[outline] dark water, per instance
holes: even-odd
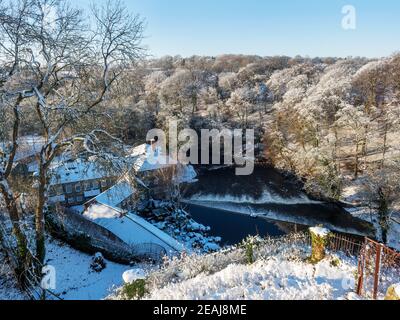
[[[232,196],[249,196],[255,199],[261,198],[265,189],[284,198],[297,197],[301,192],[302,185],[296,181],[285,176],[273,168],[262,166],[256,166],[252,175],[246,176],[236,176],[234,168],[222,168],[215,170],[204,171],[200,173],[198,182],[189,186],[185,193],[185,197],[189,197],[195,194],[209,194],[221,196],[229,195]]]
[[[271,168],[257,167],[253,175],[249,176],[235,176],[233,168],[226,168],[203,172],[199,177],[199,181],[189,186],[184,195],[189,204],[187,209],[196,221],[211,227],[211,234],[223,238],[223,244],[234,244],[239,242],[249,235],[272,236],[280,236],[289,232],[307,228],[309,226],[323,225],[333,230],[353,234],[371,235],[371,226],[365,222],[354,217],[337,204],[333,203],[293,203],[284,200],[304,196],[300,185]],[[258,200],[262,197],[265,190],[272,195],[272,200],[279,199],[280,202],[273,202],[248,201],[239,203],[225,202],[218,201],[218,209],[211,208],[214,203],[199,201],[192,201],[198,196],[223,196],[245,197]],[[272,214],[273,220],[263,217],[256,218],[243,214],[248,211],[258,216],[267,216]],[[280,221],[277,216],[292,223]]]
[[[281,228],[275,223],[269,220],[262,218],[253,218],[253,217],[222,210],[204,207],[196,205],[188,205],[187,209],[191,214],[195,221],[211,227],[210,235],[222,237],[222,245],[233,245],[239,243],[250,235],[258,235],[264,237],[269,236],[276,237],[284,235],[288,232],[282,228]]]

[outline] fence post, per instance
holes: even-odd
[[[365,259],[367,243],[367,238],[365,238],[363,247],[361,248],[360,257],[359,255],[358,274],[358,280],[357,291],[357,295],[362,296],[363,285],[364,277],[364,273]]]
[[[363,259],[364,259],[363,256],[361,256],[359,257],[358,270],[358,278],[357,291],[357,295],[361,296],[362,295],[363,283],[363,272],[364,274]]]
[[[374,289],[373,296],[374,300],[376,300],[378,295],[379,281],[380,269],[381,261],[382,245],[380,244],[376,244],[376,258],[375,265],[374,284]]]

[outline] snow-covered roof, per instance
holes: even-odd
[[[158,147],[154,151],[152,146],[148,144],[143,144],[133,148],[129,151],[129,155],[128,157],[132,158],[133,167],[136,172],[144,172],[148,171],[157,170],[171,166],[173,163],[172,159],[162,153]]]
[[[130,183],[126,180],[122,180],[115,185],[113,187],[102,193],[92,200],[96,201],[98,203],[103,204],[107,206],[114,207],[118,207],[123,201],[131,196],[135,193],[135,190]]]
[[[138,146],[137,146],[129,150],[129,155],[132,157],[137,157],[146,154],[149,145],[147,144],[143,144]]]
[[[157,228],[142,218],[132,213],[124,214],[119,208],[113,208],[103,204],[93,203],[84,213],[85,217],[107,229],[116,235],[122,240],[129,245],[145,243],[154,243],[163,246],[168,253],[181,252],[186,249],[183,245],[161,230]]]
[[[18,138],[19,147],[16,154],[15,161],[19,161],[24,159],[35,155],[39,153],[45,142],[44,143],[44,138],[39,136],[26,136]]]
[[[93,161],[89,161],[78,159],[78,160],[61,163],[57,165],[51,169],[51,174],[50,185],[73,183],[81,181],[100,179],[104,177],[108,176],[104,169],[101,168],[97,163]]]
[[[51,185],[71,183],[82,181],[100,179],[111,175],[94,160],[87,160],[80,159],[73,161],[60,161],[51,167],[52,176],[50,182]],[[173,160],[168,156],[161,153],[160,149],[153,150],[151,145],[143,144],[130,150],[127,158],[130,165],[136,172],[146,172],[169,167],[173,165]],[[195,180],[196,174],[192,166],[185,166],[185,168],[181,173],[180,182],[189,182]]]
[[[159,158],[161,161],[156,163],[151,163],[146,156],[142,156],[144,157],[139,157],[134,163],[134,167],[135,171],[140,172],[144,172],[157,170],[169,167],[172,165],[168,162],[168,158],[164,156],[160,156]],[[160,159],[164,159],[165,160],[162,160]]]
[[[43,137],[39,136],[24,136],[18,138],[18,147],[16,155],[14,160],[17,161],[17,162],[35,155],[39,153],[45,142]],[[1,148],[5,149],[10,147],[11,142],[7,142],[1,141],[0,144],[0,148]]]

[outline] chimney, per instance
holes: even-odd
[[[148,141],[148,143],[151,147],[154,153],[155,150],[155,146],[156,144],[155,141],[156,143],[155,139],[152,139]]]

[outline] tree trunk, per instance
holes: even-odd
[[[369,125],[366,125],[364,128],[364,136],[362,140],[361,156],[363,157],[364,161],[364,168],[362,169],[366,170],[367,168],[367,157],[368,141],[368,137]]]
[[[388,125],[389,124],[385,124],[384,134],[383,145],[383,150],[382,159],[381,168],[385,167],[384,166],[385,160],[386,160],[387,144]]]
[[[386,197],[384,192],[383,192],[382,188],[379,188],[378,192],[379,198],[379,205],[378,209],[380,225],[381,227],[382,237],[382,241],[385,245],[387,242],[387,236],[389,228],[388,219],[389,221],[389,204]]]
[[[359,144],[357,141],[355,156],[355,161],[354,176],[356,180],[358,178],[359,166]]]
[[[46,190],[46,183],[47,185],[46,176],[46,172],[43,168],[41,165],[39,176],[39,180],[38,195],[35,217],[36,244],[36,257],[40,263],[44,264],[45,256],[45,231],[44,214],[44,210],[46,199],[45,200]]]
[[[20,220],[17,205],[13,196],[7,188],[5,183],[0,183],[0,190],[5,202],[10,218],[12,225],[12,231],[17,241],[17,253],[16,261],[17,259],[16,273],[19,281],[24,282],[24,273],[27,262],[28,255],[27,240],[25,235],[20,227]],[[7,235],[3,235],[4,238]]]
[[[335,162],[336,162],[338,174],[340,177],[341,173],[341,166],[340,155],[339,142],[339,138],[337,129],[335,128],[334,132],[335,136],[334,152],[334,156],[333,157]]]

